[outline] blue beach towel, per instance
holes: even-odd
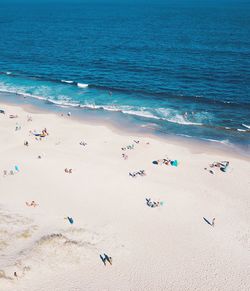
[[[178,161],[176,160],[172,161],[171,160],[171,165],[177,167],[178,165]]]

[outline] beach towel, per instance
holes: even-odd
[[[172,161],[171,160],[171,165],[177,167],[178,165],[178,161],[176,160]]]

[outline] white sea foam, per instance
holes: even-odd
[[[206,138],[201,138],[201,139],[206,141],[219,143],[222,144],[229,146],[233,146],[232,145],[229,141],[230,140],[218,140]]]
[[[178,134],[176,135],[188,138],[192,138],[192,136],[184,134]]]
[[[242,124],[242,126],[246,127],[246,128],[250,129],[250,125]]]
[[[73,82],[75,81],[66,80],[61,80],[61,82],[71,84],[75,83]]]
[[[124,105],[105,105],[87,104],[81,105],[78,103],[65,96],[60,96],[60,99],[53,99],[49,97],[44,97],[44,96],[27,93],[19,90],[19,91],[5,86],[1,86],[0,89],[2,92],[18,94],[22,95],[26,97],[36,98],[36,99],[48,101],[59,106],[66,106],[79,107],[88,109],[99,110],[105,110],[115,112],[121,112],[121,113],[150,119],[161,120],[184,125],[192,125],[199,126],[203,124],[189,121],[175,110],[162,108],[154,109],[143,107],[139,107]],[[89,85],[83,84],[78,83],[77,85],[83,88],[85,88]]]
[[[159,120],[162,119],[154,115],[148,111],[142,110],[123,110],[121,111],[125,114],[128,114],[137,116],[142,117],[154,119],[157,119]]]
[[[81,83],[77,83],[77,86],[80,88],[87,88],[88,86],[88,84]]]
[[[157,108],[156,111],[161,116],[159,119],[174,123],[185,125],[193,125],[200,126],[203,124],[199,122],[193,122],[188,120],[188,117],[186,117],[183,115],[182,115],[176,110],[165,108]]]
[[[248,130],[244,129],[237,129],[237,131],[242,132],[246,132]]]

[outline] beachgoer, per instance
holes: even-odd
[[[215,218],[214,217],[211,224],[214,228],[215,224]]]
[[[104,253],[104,257],[110,264],[111,266],[112,264],[112,257],[110,257]]]
[[[65,168],[64,172],[65,170],[65,173],[69,173],[69,172],[68,168]]]
[[[26,202],[26,205],[29,207],[34,207],[34,208],[39,205],[40,204],[38,204],[34,201],[33,201],[30,203]]]
[[[124,159],[125,160],[129,157],[125,154],[122,154],[122,156]]]
[[[106,266],[106,261],[105,256],[104,258],[101,254],[99,255],[104,265]]]
[[[74,222],[73,218],[71,217],[67,217],[63,218],[68,220],[70,224],[73,224]]]

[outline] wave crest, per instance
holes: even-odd
[[[86,88],[90,85],[82,83],[81,83],[77,83],[77,86],[80,88]]]

